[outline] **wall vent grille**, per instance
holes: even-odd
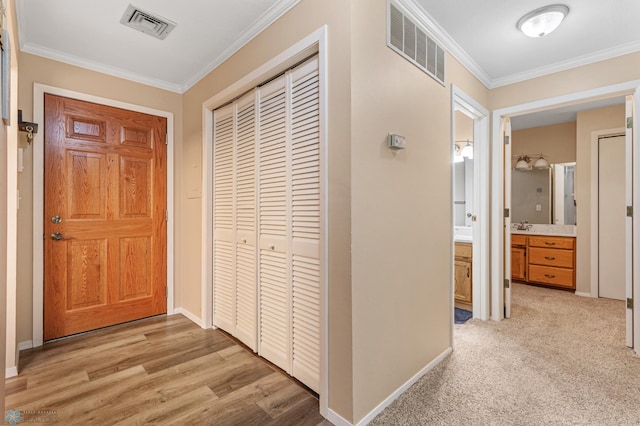
[[[443,85],[445,84],[445,54],[444,50],[434,39],[429,36],[426,28],[423,28],[409,17],[393,3],[389,1],[388,18],[387,45]]]
[[[132,28],[159,39],[164,40],[167,36],[175,27],[177,23],[142,10],[130,4],[126,10],[120,22],[125,25]]]

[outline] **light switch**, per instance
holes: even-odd
[[[536,204],[536,211],[542,211],[542,205],[540,204]]]

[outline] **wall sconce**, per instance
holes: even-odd
[[[462,162],[465,158],[469,159],[473,159],[473,141],[468,140],[456,141],[454,142],[455,150],[454,162]],[[462,149],[459,144],[464,144]]]
[[[26,122],[22,120],[22,110],[18,110],[18,131],[22,131],[27,133],[27,141],[29,145],[33,141],[34,135],[38,130],[38,124],[31,122]]]
[[[514,169],[522,171],[536,169],[549,169],[550,167],[548,160],[547,161],[546,156],[541,153],[539,154],[522,154],[512,157],[516,162]],[[532,166],[531,164],[532,158],[536,158]]]

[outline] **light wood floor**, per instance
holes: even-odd
[[[28,416],[44,416],[44,421],[56,420],[64,425],[140,425],[144,424],[201,425],[331,425],[319,413],[317,398],[288,376],[264,360],[256,356],[221,331],[202,329],[181,315],[153,318],[113,327],[47,344],[40,348],[23,351],[20,357],[20,376],[6,380],[6,410],[21,410],[24,423]]]

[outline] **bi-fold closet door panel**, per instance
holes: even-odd
[[[317,58],[312,58],[229,105],[214,111],[214,324],[236,336],[262,356],[300,380],[314,390],[319,391],[320,365],[320,307],[321,177],[319,80]]]
[[[257,129],[255,97],[257,92],[253,91],[233,103],[214,111],[214,251],[214,324],[235,336],[253,350],[257,350],[257,326],[256,237],[256,143]]]

